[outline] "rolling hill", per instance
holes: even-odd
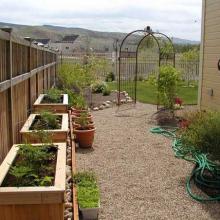
[[[23,37],[29,37],[37,39],[42,38],[49,38],[53,41],[61,40],[64,35],[68,35],[75,34],[80,36],[81,42],[82,45],[89,41],[89,43],[90,47],[99,49],[108,48],[112,51],[114,39],[118,39],[121,40],[126,34],[127,33],[113,32],[104,32],[96,31],[80,28],[69,28],[65,27],[48,25],[38,26],[30,26],[26,25],[14,24],[0,22],[0,27],[9,26],[7,27],[12,27],[14,32],[18,35],[22,36]],[[176,44],[199,44],[199,42],[197,41],[192,41],[173,37],[173,42]]]

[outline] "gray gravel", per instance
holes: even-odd
[[[93,113],[97,131],[94,146],[94,150],[78,150],[77,155],[77,166],[78,170],[93,170],[97,174],[101,191],[101,208],[99,220],[146,220],[151,219],[160,220],[165,219],[169,220],[188,219],[197,219],[201,220],[220,219],[220,207],[219,203],[211,203],[203,204],[196,202],[189,197],[185,189],[185,181],[192,169],[192,164],[182,160],[176,159],[170,146],[170,140],[159,135],[153,135],[148,130],[153,126],[150,122],[151,117],[156,110],[156,106],[138,103],[135,109],[121,111],[116,115],[116,108],[107,109]]]

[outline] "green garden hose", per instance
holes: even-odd
[[[208,201],[220,201],[220,193],[219,195],[220,187],[220,165],[208,159],[207,155],[199,151],[191,146],[187,147],[182,145],[181,139],[177,137],[175,133],[178,128],[166,127],[157,127],[150,130],[153,134],[161,134],[164,136],[173,140],[172,144],[172,148],[176,157],[191,162],[195,164],[195,166],[191,174],[187,179],[186,184],[186,189],[188,193],[191,197],[197,201],[203,202]],[[194,181],[198,185],[203,188],[214,191],[218,191],[218,194],[214,196],[210,196],[204,197],[194,194],[191,189],[191,182]]]

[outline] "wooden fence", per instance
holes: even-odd
[[[0,165],[13,143],[21,143],[21,138],[19,132],[32,109],[33,104],[39,94],[51,87],[55,84],[57,65],[57,54],[51,50],[32,44],[31,40],[19,38],[13,34],[10,29],[1,29],[0,32]]]

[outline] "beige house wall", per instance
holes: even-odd
[[[220,110],[220,71],[218,68],[218,63],[220,59],[220,0],[203,0],[203,5],[202,28],[202,39],[201,52],[200,75],[199,98],[199,104],[202,109],[208,109],[206,108],[216,109]]]

